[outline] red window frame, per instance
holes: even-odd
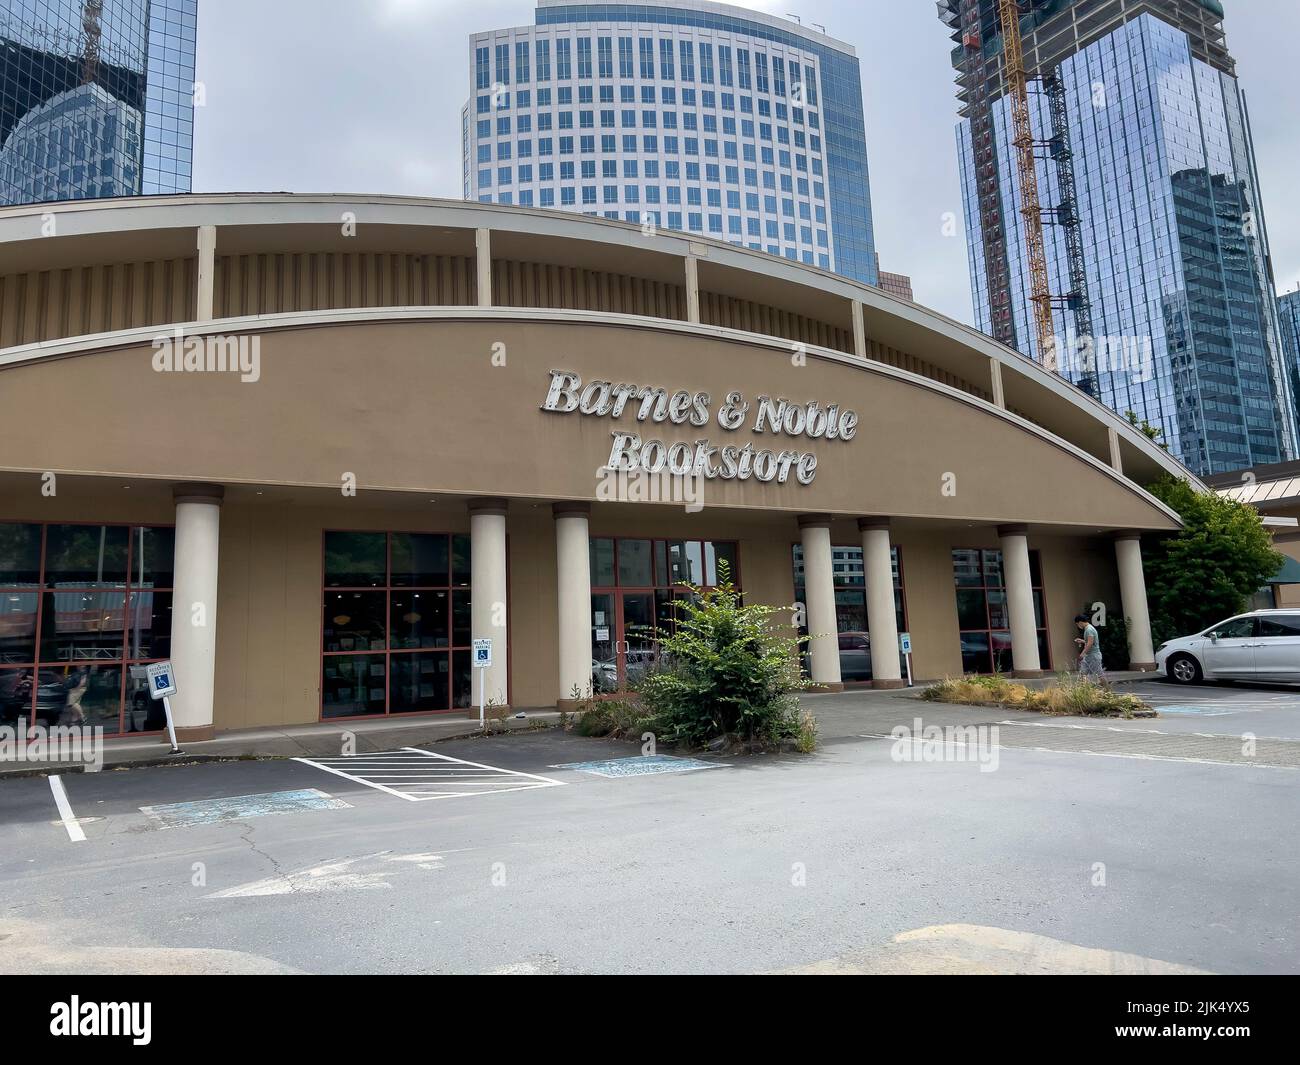
[[[472,656],[472,643],[455,644],[455,594],[460,593],[469,597],[472,613],[472,580],[462,585],[454,583],[454,537],[462,537],[469,542],[470,532],[461,530],[429,529],[349,529],[332,528],[321,530],[321,597],[318,618],[321,665],[318,671],[318,720],[322,722],[372,721],[384,718],[404,719],[465,713],[468,708],[455,706],[455,665],[457,652]],[[330,657],[354,657],[359,656],[383,657],[385,670],[384,713],[337,715],[325,716],[323,663]],[[383,650],[350,650],[326,651],[324,613],[327,594],[350,592],[382,593],[385,597],[385,637]],[[445,647],[427,648],[393,648],[392,643],[392,593],[444,592],[448,594],[448,642]],[[448,661],[446,709],[422,710],[393,710],[391,688],[393,656],[445,653]],[[330,534],[348,534],[381,536],[385,537],[385,583],[381,585],[353,586],[329,586],[325,572],[327,541]],[[448,538],[448,560],[447,583],[439,585],[393,585],[392,548],[394,536],[443,536]],[[509,542],[507,538],[507,694],[510,682],[510,605]]]
[[[124,528],[128,530],[126,579],[121,590],[123,599],[121,654],[116,659],[91,662],[87,664],[119,667],[118,713],[117,730],[111,733],[105,728],[106,736],[159,735],[163,729],[129,732],[125,730],[127,684],[130,667],[167,660],[154,657],[130,657],[130,623],[134,598],[142,592],[172,594],[175,586],[146,588],[135,584],[136,535],[139,529],[175,529],[174,523],[150,522],[107,522],[76,520],[36,521],[16,519],[2,519],[0,524],[40,527],[40,547],[36,587],[0,584],[0,595],[33,594],[37,596],[33,654],[30,663],[0,663],[0,672],[31,671],[33,676],[31,699],[28,708],[28,725],[34,725],[41,669],[68,668],[72,662],[42,662],[41,645],[47,595],[57,594],[100,594],[117,590],[85,586],[49,588],[46,579],[49,528],[65,526],[82,526],[90,528]],[[173,554],[172,565],[173,578],[175,561]]]

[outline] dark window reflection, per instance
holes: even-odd
[[[327,718],[383,714],[385,706],[386,678],[386,656],[382,654],[370,655],[343,655],[327,656],[323,659],[322,684],[323,716]]]
[[[131,593],[127,638],[128,658],[135,660],[160,660],[169,658],[172,621],[172,592],[141,591]]]
[[[396,587],[447,587],[450,578],[449,537],[442,534],[393,534],[391,541],[392,571],[391,584]]]
[[[383,587],[387,582],[386,533],[328,532],[325,536],[325,586],[330,587]]]
[[[394,592],[391,596],[391,647],[395,649],[444,648],[449,645],[449,591],[426,591]]]
[[[37,524],[0,523],[0,587],[32,586],[39,582],[41,526]]]
[[[395,655],[391,657],[390,699],[391,709],[393,713],[447,710],[450,706],[449,656],[447,652]]]
[[[132,530],[133,537],[131,565],[131,585],[155,588],[172,588],[174,581],[174,559],[175,529],[163,527],[143,527]]]
[[[126,595],[125,591],[61,591],[44,593],[40,655],[42,662],[51,663],[118,660],[122,659]]]
[[[471,581],[471,555],[470,538],[466,535],[455,535],[451,537],[452,555],[452,586],[469,588]]]
[[[325,596],[323,634],[325,652],[384,650],[386,634],[387,595],[383,592],[327,592]]]
[[[51,525],[47,528],[45,583],[47,587],[68,586],[98,587],[103,585],[122,586],[126,583],[129,530],[123,526]]]
[[[0,664],[34,663],[36,654],[36,626],[39,597],[37,592],[6,591],[0,593]]]

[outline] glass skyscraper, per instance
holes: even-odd
[[[194,68],[198,0],[0,0],[0,204],[7,204],[191,191],[192,169]]]
[[[1283,295],[1278,298],[1277,305],[1283,348],[1293,393],[1300,403],[1300,289]]]
[[[1278,323],[1267,238],[1247,114],[1224,38],[1219,0],[1033,0],[1022,22],[1045,238],[1061,373],[1121,413],[1130,412],[1163,430],[1163,442],[1195,472],[1206,475],[1295,458],[1297,446],[1295,399]],[[953,30],[962,114],[958,138],[975,316],[979,327],[1041,362],[1034,322],[1010,100],[1005,92],[1000,26],[993,0],[943,0],[939,13]],[[1086,307],[1090,339],[1079,336],[1080,307]]]
[[[708,236],[877,283],[859,63],[852,47],[799,24],[719,3],[657,1],[594,5],[540,0],[535,25],[474,34],[469,45],[474,88],[463,113],[464,196],[477,201],[556,208]]]

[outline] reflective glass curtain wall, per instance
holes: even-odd
[[[1161,429],[1174,454],[1202,476],[1292,458],[1296,453],[1295,399],[1285,364],[1268,263],[1268,247],[1245,108],[1235,78],[1193,57],[1187,34],[1145,13],[1061,62],[1094,335],[1099,398],[1120,413],[1131,411]],[[993,102],[994,140],[999,166],[1015,329],[1021,351],[1039,360],[1031,301],[1009,100]],[[992,333],[968,123],[961,123],[958,138],[976,320],[981,330]],[[1071,291],[1064,230],[1047,224],[1044,231],[1052,292]],[[1056,165],[1048,158],[1037,165],[1042,202],[1048,206],[1061,202]],[[1041,91],[1030,91],[1035,136],[1046,139],[1052,130],[1047,96]],[[1073,314],[1058,308],[1054,328],[1067,353],[1075,350]],[[1065,359],[1061,371],[1078,383],[1085,367]]]
[[[197,0],[104,0],[98,11],[83,0],[0,0],[0,205],[190,190],[193,131],[193,88]]]

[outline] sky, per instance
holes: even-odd
[[[462,196],[460,110],[470,91],[470,33],[532,23],[535,4],[518,0],[200,0],[197,77],[206,89],[206,103],[196,114],[194,190],[384,193],[456,198]],[[972,317],[964,232],[944,235],[944,215],[962,216],[954,134],[956,110],[948,33],[937,17],[934,0],[737,0],[738,5],[819,24],[856,48],[861,65],[875,235],[883,269],[911,275],[917,301],[967,323]],[[1295,83],[1300,0],[1225,0],[1227,36],[1251,110],[1266,216],[1279,290],[1300,288],[1300,154]]]

